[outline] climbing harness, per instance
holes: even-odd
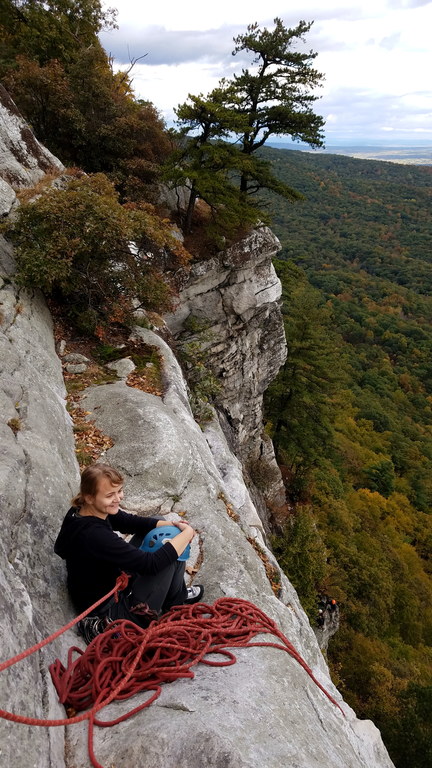
[[[285,651],[296,660],[325,695],[344,714],[340,706],[315,677],[312,671],[274,621],[256,606],[246,600],[234,598],[219,598],[213,605],[201,604],[174,606],[168,613],[144,630],[129,620],[115,620],[83,650],[77,647],[69,648],[66,668],[58,659],[50,666],[50,673],[60,700],[71,716],[60,720],[45,720],[24,717],[0,710],[0,717],[28,725],[51,726],[69,725],[88,719],[88,750],[93,768],[103,768],[95,756],[93,745],[94,726],[105,727],[116,725],[147,707],[159,697],[162,683],[184,678],[194,678],[192,667],[199,663],[211,666],[228,666],[236,663],[236,656],[227,648],[242,647],[271,647]],[[96,715],[113,700],[124,700],[144,690],[152,693],[147,700],[123,715],[111,721],[102,720]],[[93,610],[93,606],[68,625],[37,645],[0,665],[0,672],[44,646]],[[270,634],[278,638],[279,642],[252,640],[258,634]],[[117,586],[108,595],[116,594],[124,586]],[[208,657],[215,654],[223,656],[222,661]]]
[[[146,534],[140,547],[141,550],[148,552],[153,552],[158,550],[166,541],[175,537],[181,532],[179,528],[175,526],[168,525],[155,528]],[[190,544],[187,544],[186,549],[176,558],[180,561],[186,561],[190,555]]]

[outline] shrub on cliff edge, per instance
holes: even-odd
[[[152,206],[145,204],[121,205],[113,185],[102,173],[73,179],[64,190],[51,189],[34,201],[21,206],[16,222],[6,225],[6,234],[15,244],[17,264],[17,281],[23,286],[40,289],[47,295],[53,295],[69,302],[72,316],[76,319],[81,314],[92,317],[91,331],[100,323],[126,320],[132,311],[134,298],[146,309],[161,311],[169,309],[172,292],[168,277],[170,271],[187,261],[188,255],[180,242],[173,236],[171,226],[156,215]]]

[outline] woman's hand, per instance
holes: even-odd
[[[160,527],[170,525],[177,527],[181,530],[181,525],[186,524],[186,525],[190,525],[188,521],[181,519],[183,520],[175,521],[167,520],[161,519],[163,520],[158,520],[156,527]]]
[[[183,519],[182,519],[178,521],[173,521],[169,524],[171,524],[176,527],[178,527],[181,531],[182,529],[182,525],[187,524],[185,525],[190,525],[190,524],[187,520]]]
[[[171,539],[169,541],[176,550],[179,556],[181,555],[195,535],[196,531],[187,523],[182,521],[177,524],[177,526],[180,530],[179,534],[175,536]]]
[[[193,537],[194,537],[196,532],[189,523],[188,523],[184,521],[180,521],[177,526],[180,530],[182,532],[187,532],[190,537],[189,541],[191,541]]]

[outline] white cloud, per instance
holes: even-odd
[[[431,3],[431,0],[390,0],[389,5],[394,8],[401,8],[406,9],[420,7],[432,4]]]
[[[173,65],[201,60],[217,62],[221,62],[231,52],[233,35],[243,31],[245,27],[223,27],[202,31],[192,30],[178,31],[155,25],[142,28],[124,26],[118,33],[114,31],[105,32],[100,36],[105,47],[115,58],[119,63],[127,63],[133,58],[147,53],[147,62],[149,66],[157,66],[162,64]]]
[[[337,135],[370,137],[388,132],[404,136],[410,131],[432,133],[427,103],[432,101],[430,78],[430,31],[432,24],[432,0],[336,0],[331,8],[316,0],[292,0],[288,12],[286,0],[270,0],[264,6],[260,0],[223,0],[211,5],[193,0],[183,4],[169,0],[142,6],[134,0],[118,0],[120,30],[102,33],[102,42],[121,67],[135,57],[147,55],[133,70],[134,87],[138,96],[151,100],[171,121],[174,107],[185,100],[189,93],[209,92],[221,78],[240,70],[243,63],[239,57],[232,57],[232,38],[245,30],[249,23],[256,21],[263,26],[270,26],[275,16],[280,16],[287,26],[295,27],[300,19],[315,21],[306,39],[306,48],[319,52],[313,66],[325,74],[325,86],[316,93],[323,98],[315,103],[315,112],[332,116],[327,125],[327,142]]]

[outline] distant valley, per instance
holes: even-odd
[[[394,162],[402,164],[425,165],[432,166],[432,143],[427,144],[423,143],[415,145],[401,144],[373,144],[369,143],[359,144],[327,144],[325,149],[311,150],[307,145],[279,142],[275,142],[271,145],[280,149],[298,150],[311,153],[315,155],[322,154],[336,154],[360,159],[385,161]]]
[[[350,149],[370,153],[374,148],[344,146],[339,153],[266,149],[263,153],[280,181],[304,194],[303,201],[291,204],[279,196],[266,196],[273,229],[281,243],[280,260],[274,261],[283,287],[283,309],[289,355],[279,376],[266,393],[267,431],[272,438],[287,482],[290,505],[290,521],[275,544],[276,553],[314,621],[316,614],[316,583],[339,602],[343,616],[339,631],[329,644],[328,657],[344,697],[360,717],[371,719],[379,727],[396,768],[432,768],[432,429],[432,165],[394,161],[398,148],[381,147],[380,160],[346,156]],[[403,151],[427,152],[418,142],[417,147],[403,146]]]

